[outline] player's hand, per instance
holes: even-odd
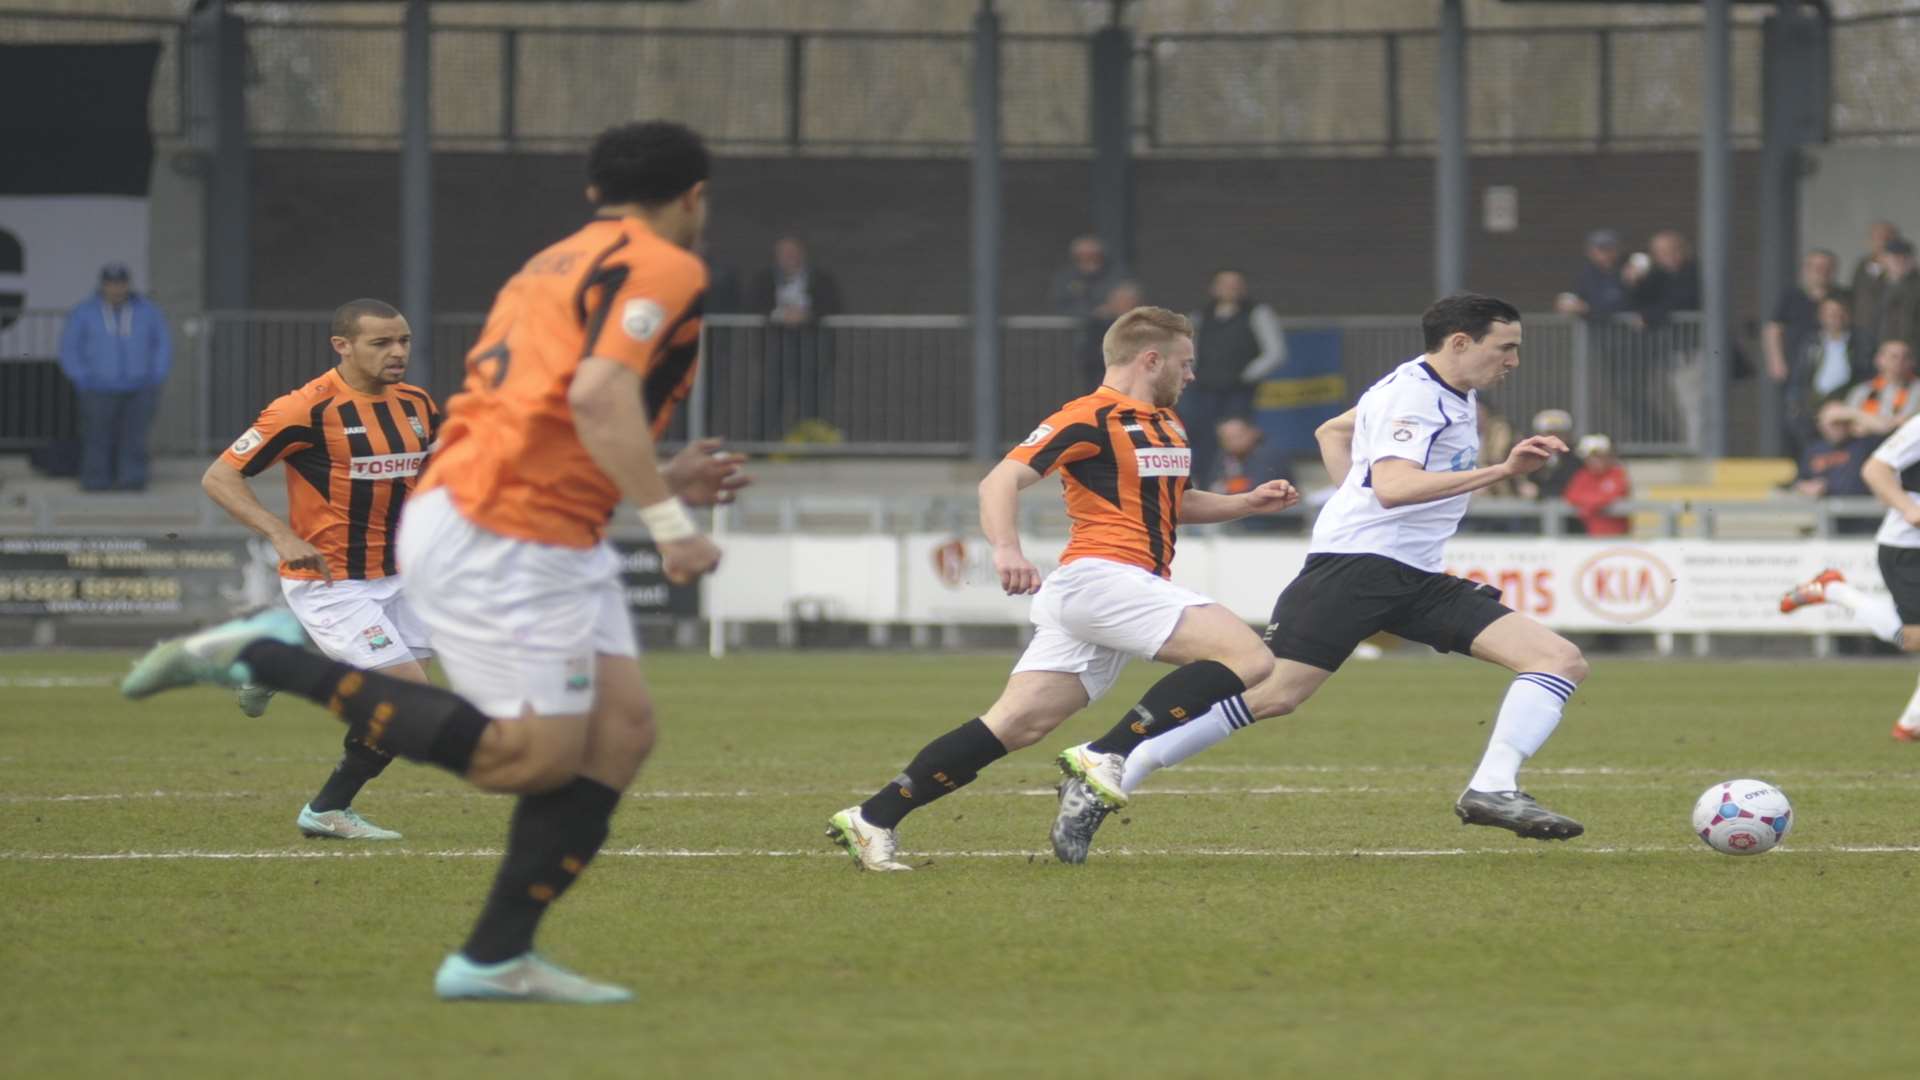
[[[1505,463],[1511,476],[1522,476],[1530,474],[1545,466],[1555,455],[1569,453],[1568,445],[1556,436],[1546,435],[1536,435],[1522,440],[1514,446]]]
[[[320,572],[326,585],[331,585],[332,579],[331,570],[321,552],[311,544],[300,537],[289,534],[272,540],[273,545],[282,562],[290,569]]]
[[[752,478],[743,471],[746,455],[722,450],[723,439],[705,438],[694,441],[673,456],[662,469],[662,475],[672,491],[688,505],[708,506],[733,502],[736,492],[752,483]]]
[[[1023,595],[1037,592],[1041,582],[1041,573],[1019,550],[995,548],[994,565],[1004,591],[1009,595]]]
[[[697,534],[681,540],[659,544],[658,549],[661,555],[664,575],[673,584],[686,585],[717,568],[721,557],[720,549],[707,537]]]
[[[1300,494],[1291,483],[1285,480],[1272,480],[1264,483],[1244,494],[1251,513],[1275,513],[1292,507],[1300,501]]]
[[[1920,505],[1910,505],[1909,507],[1902,509],[1901,514],[1906,523],[1915,527],[1920,527]]]

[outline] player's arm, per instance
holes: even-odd
[[[1884,504],[1901,515],[1911,524],[1920,524],[1920,502],[1916,502],[1904,489],[1899,473],[1892,465],[1873,456],[1863,466],[1861,472],[1862,479],[1871,492]]]
[[[1553,436],[1533,436],[1516,443],[1505,462],[1462,472],[1428,472],[1418,463],[1402,457],[1379,457],[1371,465],[1372,490],[1383,507],[1392,508],[1436,501],[1480,490],[1506,479],[1530,474],[1545,466],[1555,454],[1570,452],[1564,442]]]
[[[259,501],[241,471],[222,458],[211,463],[203,475],[201,485],[208,497],[239,523],[270,542],[281,559],[289,568],[319,572],[330,583],[331,570],[320,551],[295,532],[288,523],[272,513]]]
[[[581,362],[567,394],[577,436],[587,453],[628,502],[636,506],[660,550],[667,577],[678,584],[688,582],[714,569],[719,560],[719,549],[699,533],[662,473],[642,401],[641,373],[618,361],[591,356]]]
[[[1018,531],[1017,506],[1020,492],[1042,479],[1041,473],[1022,461],[1009,458],[1000,461],[979,484],[980,515],[982,532],[992,546],[996,570],[1004,590],[1010,595],[1028,594],[1038,590],[1041,578],[1039,571],[1024,555]]]
[[[1338,416],[1325,422],[1316,429],[1315,434],[1332,485],[1336,487],[1342,485],[1352,466],[1352,440],[1355,428],[1356,409],[1350,409]]]
[[[1290,508],[1299,502],[1300,495],[1289,481],[1272,479],[1245,493],[1228,495],[1190,488],[1182,495],[1180,510],[1181,524],[1204,524],[1233,521],[1255,514],[1274,513]]]

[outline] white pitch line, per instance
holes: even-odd
[[[499,849],[464,849],[417,851],[402,848],[373,850],[291,849],[241,852],[188,850],[101,852],[0,852],[0,861],[23,862],[224,861],[261,861],[381,858],[499,858]],[[1341,850],[1224,848],[1205,847],[1188,849],[1113,849],[1099,853],[1103,856],[1134,858],[1356,858],[1405,859],[1528,855],[1542,852],[1538,848],[1468,849],[1351,849]],[[662,849],[632,848],[602,852],[603,857],[651,859],[844,858],[844,853],[830,850],[726,849]],[[902,853],[903,858],[961,859],[1048,858],[1052,852],[1033,850],[946,850]],[[1814,847],[1783,847],[1776,850],[1786,854],[1920,854],[1920,845],[1833,845]],[[1639,847],[1562,847],[1554,850],[1583,855],[1641,855],[1687,853],[1709,854],[1702,846],[1661,846]]]
[[[0,676],[0,688],[66,689],[95,688],[116,685],[119,680],[111,676],[85,675],[46,675],[42,676]]]

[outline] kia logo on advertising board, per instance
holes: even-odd
[[[1637,623],[1653,617],[1668,606],[1674,597],[1676,578],[1667,565],[1649,552],[1635,548],[1614,548],[1597,553],[1583,564],[1578,575],[1577,594],[1581,603],[1596,616],[1619,623]]]

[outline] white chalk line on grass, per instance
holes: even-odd
[[[266,861],[290,861],[324,859],[433,858],[499,858],[502,851],[488,848],[415,851],[405,848],[376,850],[290,849],[255,851],[216,851],[194,850],[100,852],[0,852],[0,861],[15,862]],[[1187,849],[1113,849],[1099,853],[1104,857],[1139,858],[1242,858],[1307,859],[1342,858],[1414,859],[1541,854],[1543,849],[1279,849],[1202,847]],[[843,852],[821,849],[726,849],[630,848],[601,852],[601,857],[652,859],[735,859],[846,858]],[[1036,850],[943,850],[902,853],[902,859],[1051,859],[1051,852]],[[1855,855],[1920,854],[1920,845],[1829,845],[1809,847],[1783,847],[1776,850],[1784,854],[1840,854]],[[1565,846],[1553,850],[1578,855],[1659,855],[1681,853],[1712,854],[1703,847],[1666,845],[1645,847]]]
[[[21,676],[0,676],[0,689],[11,688],[34,689],[62,689],[95,688],[117,685],[119,678],[114,676],[96,675],[25,675]]]

